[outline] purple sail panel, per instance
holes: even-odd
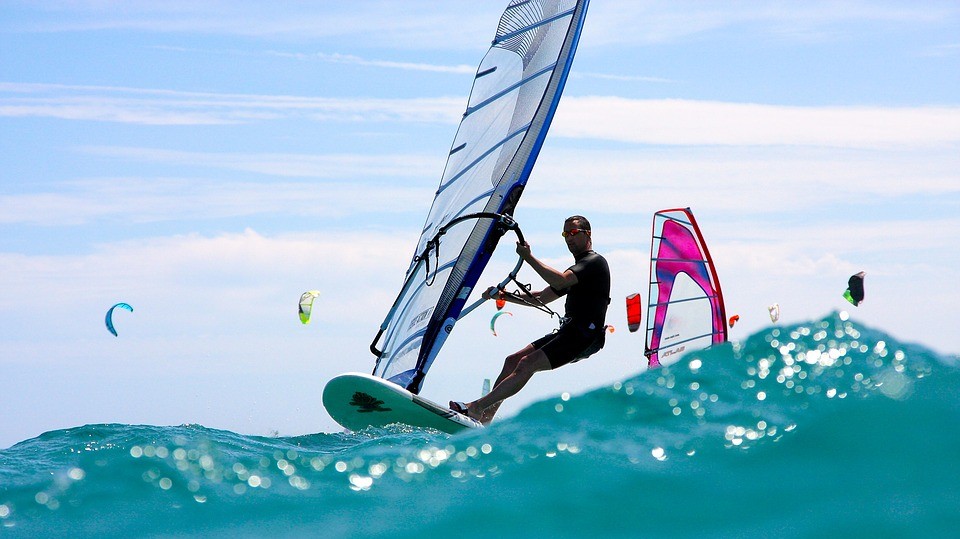
[[[688,208],[658,211],[654,217],[650,273],[651,277],[648,310],[646,353],[651,368],[675,362],[683,352],[702,349],[727,340],[723,299],[715,269],[692,213]]]

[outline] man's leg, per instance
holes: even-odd
[[[489,394],[477,400],[467,404],[468,411],[478,411],[482,417],[487,408],[497,404],[520,391],[530,379],[535,372],[552,369],[552,367],[545,353],[541,350],[535,350],[520,359],[516,368],[496,385]]]
[[[494,388],[501,384],[505,378],[511,374],[517,367],[521,359],[534,351],[534,347],[531,343],[519,351],[506,357],[501,372],[493,385]],[[486,408],[483,412],[480,418],[481,423],[485,424],[489,424],[495,415],[502,401],[497,401]]]

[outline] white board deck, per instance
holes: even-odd
[[[330,380],[324,388],[322,400],[324,406],[333,419],[347,429],[356,431],[371,426],[383,426],[395,423],[401,423],[417,427],[431,428],[452,434],[468,428],[482,428],[482,424],[426,399],[414,394],[395,384],[378,377],[363,373],[345,373]]]

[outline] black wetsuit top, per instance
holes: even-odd
[[[578,327],[590,330],[602,330],[605,323],[605,316],[610,300],[610,274],[607,262],[603,257],[592,250],[588,250],[575,258],[575,264],[569,268],[577,277],[577,283],[563,290],[552,289],[560,296],[566,295],[565,308],[565,317]]]
[[[604,324],[607,307],[610,301],[610,276],[608,264],[603,257],[591,250],[576,257],[574,265],[569,268],[577,277],[578,283],[562,290],[551,289],[559,296],[566,295],[565,312],[565,319],[559,329],[531,343],[534,348],[543,351],[553,368],[583,359],[595,353],[603,347],[605,339]]]

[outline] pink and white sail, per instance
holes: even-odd
[[[668,365],[676,361],[686,352],[703,349],[728,340],[724,302],[715,266],[690,208],[662,210],[654,214],[651,250],[650,283],[648,299],[646,345],[645,353],[650,368]]]

